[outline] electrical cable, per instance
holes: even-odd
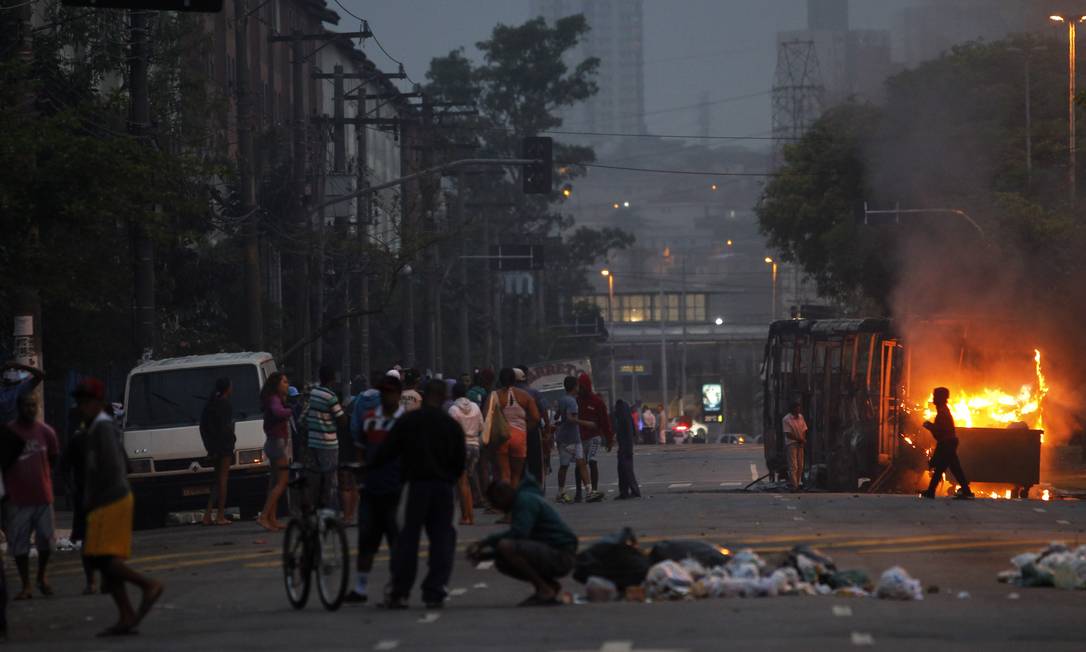
[[[563,162],[559,165],[579,165],[584,167],[648,173],[707,176],[732,177],[771,177],[780,176],[779,172],[732,172],[683,170],[652,168],[642,168],[610,165],[599,163],[581,163]]]

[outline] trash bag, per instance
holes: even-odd
[[[695,582],[706,576],[708,572],[704,566],[692,558],[687,558],[678,562],[691,576]]]
[[[710,576],[704,582],[706,592],[710,597],[719,598],[735,598],[772,597],[778,595],[778,583],[773,577],[741,578]]]
[[[836,567],[832,558],[818,550],[807,545],[797,545],[790,552],[785,564],[796,569],[804,580],[813,583],[819,582],[829,584],[829,579],[836,571]]]
[[[869,577],[864,571],[858,570],[846,570],[833,573],[826,578],[826,582],[831,588],[836,589],[847,587],[855,587],[860,588],[866,591],[870,591],[872,587],[872,583]]]
[[[721,566],[728,562],[729,556],[718,547],[704,541],[690,540],[665,540],[654,545],[649,555],[650,561],[655,564],[665,560],[670,560],[678,562],[688,558],[693,559],[707,569]]]
[[[1062,589],[1073,590],[1086,589],[1086,557],[1080,557],[1070,552],[1053,554],[1044,560],[1044,566],[1051,571],[1054,587]]]
[[[923,590],[920,582],[912,577],[900,566],[895,566],[883,572],[876,588],[876,597],[883,599],[910,600],[923,600]]]
[[[586,583],[586,595],[589,602],[607,602],[614,601],[618,595],[618,590],[615,584],[609,580],[596,576],[590,576]]]
[[[629,527],[592,545],[578,553],[575,562],[573,577],[576,581],[584,583],[593,576],[608,580],[614,583],[618,591],[624,591],[626,587],[642,584],[651,565],[649,560],[636,545],[636,539]]]
[[[666,560],[653,565],[649,570],[645,579],[645,585],[648,596],[654,599],[680,599],[685,597],[690,593],[694,581],[688,572],[677,562],[670,560]]]

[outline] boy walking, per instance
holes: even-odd
[[[557,429],[555,433],[555,440],[559,453],[559,467],[557,481],[558,486],[557,503],[570,503],[574,501],[565,493],[565,482],[570,464],[574,462],[582,477],[588,478],[589,476],[582,443],[580,427],[584,425],[591,428],[594,424],[579,419],[579,411],[577,397],[578,380],[572,376],[567,376],[563,383],[566,394],[558,400],[556,413]]]

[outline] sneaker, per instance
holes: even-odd
[[[974,499],[975,495],[970,489],[966,488],[961,488],[955,494],[954,498],[960,500],[967,500]]]
[[[585,502],[588,503],[602,502],[605,498],[605,495],[597,491],[594,491],[589,493],[586,497]]]
[[[573,500],[567,493],[563,492],[556,497],[556,502],[560,504],[572,504]]]

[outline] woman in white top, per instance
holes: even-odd
[[[466,397],[466,387],[461,383],[454,383],[452,390],[453,402],[448,411],[451,417],[459,423],[464,432],[466,455],[464,472],[459,481],[459,491],[461,502],[461,525],[474,525],[473,510],[473,493],[480,494],[476,469],[480,456],[480,437],[484,422],[480,407]]]

